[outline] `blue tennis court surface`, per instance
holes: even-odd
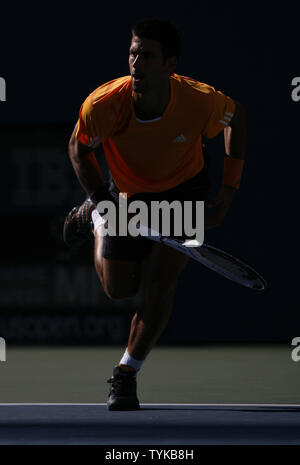
[[[293,445],[300,444],[300,405],[290,404],[178,404],[141,404],[141,410],[132,412],[109,412],[105,404],[9,404],[0,404],[0,444],[13,445],[135,445],[143,444],[178,445],[216,445]]]

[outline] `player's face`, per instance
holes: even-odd
[[[133,91],[140,93],[144,93],[150,90],[159,88],[169,75],[170,73],[170,67],[169,60],[164,61],[160,43],[158,41],[150,39],[141,39],[137,36],[133,36],[131,42],[129,53],[129,63],[130,73],[132,77],[132,85]]]

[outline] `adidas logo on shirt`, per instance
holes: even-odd
[[[174,138],[172,142],[179,143],[187,142],[185,141],[187,140],[183,134],[180,134],[180,135]]]

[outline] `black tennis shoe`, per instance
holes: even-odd
[[[64,241],[68,246],[73,247],[79,247],[89,240],[93,237],[93,224],[91,216],[92,211],[95,207],[94,203],[88,198],[83,202],[81,206],[77,206],[72,209],[67,216],[64,223],[63,232],[63,237]]]
[[[106,382],[110,383],[110,390],[108,398],[107,405],[108,410],[139,410],[140,408],[139,402],[137,396],[136,371],[128,372],[123,371],[119,366],[115,366],[113,373],[113,377]]]

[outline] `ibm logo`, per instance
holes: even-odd
[[[6,83],[4,78],[0,77],[0,101],[6,101]]]
[[[0,362],[5,362],[6,360],[6,343],[4,338],[0,337]]]

